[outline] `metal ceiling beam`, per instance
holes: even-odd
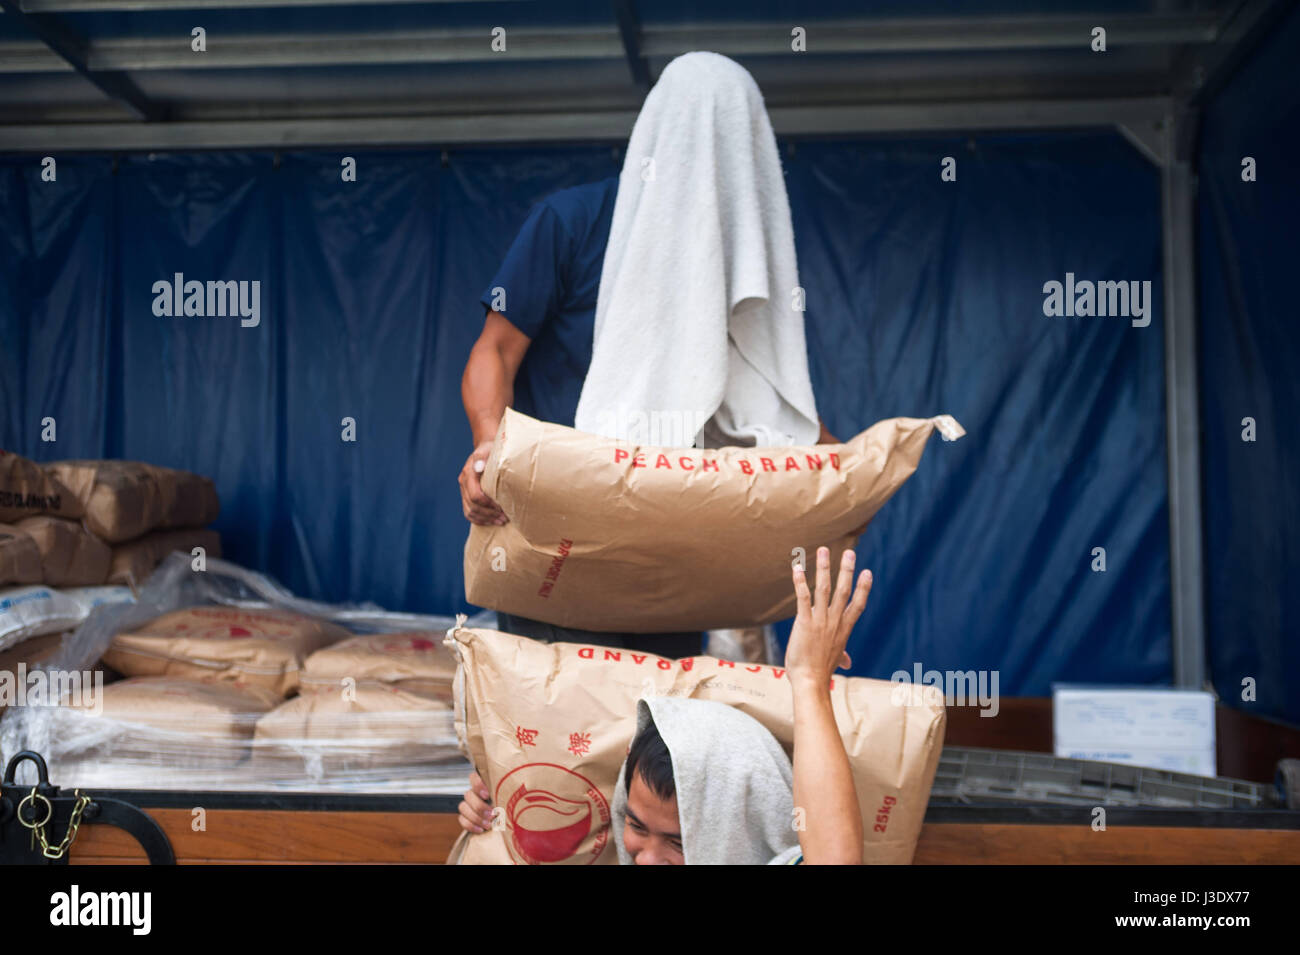
[[[275,34],[227,34],[209,31],[206,52],[193,52],[189,33],[166,37],[136,37],[98,40],[89,47],[88,64],[92,70],[109,71],[244,69],[325,66],[489,62],[508,62],[526,60],[623,59],[624,49],[617,30],[612,27],[553,29],[514,28],[508,31],[506,52],[493,52],[490,28],[468,30],[412,30],[366,33]],[[64,69],[58,60],[34,58],[30,49],[18,49],[18,44],[0,44],[0,72],[44,72]]]
[[[1146,121],[1163,114],[1168,102],[1162,97],[1137,98],[983,101],[819,106],[769,107],[768,112],[777,135],[834,135],[838,130],[866,133],[969,131],[1004,129],[1049,129],[1107,127],[1117,123]]]
[[[150,102],[126,76],[113,71],[103,72],[91,70],[87,64],[89,44],[65,25],[60,18],[47,14],[25,13],[20,9],[16,0],[0,0],[0,9],[34,34],[49,52],[64,68],[73,70],[106,96],[122,105],[134,118],[142,120],[157,120],[163,118],[165,112],[158,106]]]
[[[422,63],[455,63],[542,59],[623,59],[628,57],[626,38],[619,27],[516,27],[509,30],[507,52],[492,51],[487,24],[480,28],[362,33],[209,34],[207,53],[192,53],[188,34],[165,37],[125,37],[100,39],[90,45],[87,56],[89,69],[105,71]],[[1106,26],[1109,46],[1207,44],[1216,40],[1217,20],[1208,15],[1171,16],[1154,14],[1127,16],[961,19],[806,21],[809,54],[848,54],[981,51],[1020,49],[1074,49],[1087,53],[1092,26]],[[694,49],[707,49],[726,55],[790,55],[790,23],[641,26],[637,57],[671,57]],[[58,58],[36,56],[20,44],[0,43],[0,71],[58,71],[66,67]]]
[[[358,6],[415,3],[430,3],[500,2],[497,0],[20,0],[19,4],[24,11],[47,13],[145,11],[151,12],[169,10],[264,8],[300,6]]]
[[[808,53],[894,53],[986,50],[1075,48],[1088,52],[1093,27],[1105,27],[1108,48],[1142,45],[1195,44],[1214,42],[1218,25],[1216,16],[1204,13],[1115,15],[1101,13],[1090,15],[953,18],[910,18],[864,19],[823,22],[797,17],[788,22],[760,24],[722,22],[669,28],[645,28],[643,50],[647,56],[673,56],[692,49],[709,49],[726,54],[791,54],[791,29],[796,25],[806,27]]]
[[[649,66],[640,49],[640,41],[641,26],[631,0],[613,0],[613,7],[630,72],[634,83],[644,90],[648,90],[652,83]]]
[[[147,125],[121,123],[25,124],[0,127],[0,151],[77,150],[131,151],[179,149],[360,147],[543,142],[626,143],[638,113],[636,109],[602,111],[375,118],[181,122]],[[778,136],[840,136],[877,133],[1083,128],[1108,127],[1120,122],[1148,122],[1166,112],[1168,105],[1164,98],[1084,100],[780,107],[768,110]]]
[[[1211,44],[1181,51],[1174,64],[1172,88],[1173,95],[1185,99],[1190,106],[1198,106],[1204,103],[1227,82],[1254,49],[1295,5],[1295,0],[1240,0],[1226,15],[1216,30],[1216,40]]]

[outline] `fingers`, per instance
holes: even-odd
[[[813,616],[824,616],[830,597],[830,555],[828,547],[819,547],[817,551],[817,572],[815,584],[815,602],[812,608]]]
[[[467,499],[474,504],[487,509],[498,509],[496,503],[482,488],[478,475],[470,473],[466,478],[463,485]]]
[[[503,513],[498,510],[493,510],[476,505],[463,502],[463,511],[466,518],[473,523],[484,525],[503,525],[508,522]]]
[[[463,497],[462,501],[464,516],[473,523],[480,524],[494,524],[499,525],[507,522],[503,512],[496,506],[487,507],[473,503]]]
[[[845,632],[853,627],[865,609],[873,581],[872,571],[868,569],[861,572],[851,601],[845,610],[842,619]]]
[[[852,663],[851,658],[847,651],[841,652],[841,661],[838,668],[845,669],[851,669]]]
[[[484,788],[477,792],[472,788],[465,793],[465,797],[458,807],[459,819],[462,828],[472,832],[483,832],[492,826],[492,808],[489,802],[481,796],[479,792],[487,792]]]
[[[840,620],[849,601],[853,580],[853,573],[856,555],[852,549],[846,549],[842,554],[838,576],[829,611],[829,619],[833,621]]]
[[[484,813],[480,813],[471,806],[465,800],[458,805],[458,821],[461,827],[470,833],[479,833],[486,832],[492,825],[491,809]]]
[[[797,603],[797,616],[806,618],[810,616],[811,610],[811,595],[807,583],[805,571],[800,563],[795,563],[792,568],[793,580]]]
[[[503,511],[482,489],[479,477],[470,467],[475,461],[471,458],[461,472],[459,478],[462,496],[463,512],[467,520],[475,524],[492,525],[504,525],[508,521]]]

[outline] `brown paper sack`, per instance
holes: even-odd
[[[453,653],[441,644],[445,635],[441,632],[404,632],[357,636],[317,651],[305,660],[300,680],[301,693],[338,691],[344,686],[343,681],[350,679],[355,686],[377,685],[416,691],[451,702],[456,663]]]
[[[20,520],[16,526],[31,537],[40,552],[43,583],[56,587],[96,586],[104,583],[108,574],[111,552],[109,546],[84,528],[80,522],[49,516],[37,516]]]
[[[789,576],[792,561],[824,544],[831,546],[833,566],[861,528],[915,470],[928,438],[936,428],[952,439],[965,433],[951,417],[883,420],[845,444],[787,448],[665,449],[639,447],[545,423],[507,409],[482,477],[482,487],[510,519],[504,526],[472,525],[463,557],[467,599],[473,604],[562,626],[598,631],[650,633],[752,627],[794,616],[795,599]]]
[[[25,663],[29,668],[50,657],[59,649],[65,633],[53,633],[29,638],[0,652],[0,672],[16,673],[18,663]]]
[[[701,657],[672,661],[651,655],[576,644],[546,644],[494,631],[459,629],[447,638],[463,662],[456,678],[456,722],[463,747],[491,793],[493,806],[504,809],[497,827],[476,836],[463,833],[452,849],[449,864],[510,864],[538,858],[537,845],[556,843],[536,834],[550,829],[544,803],[565,807],[555,814],[569,831],[564,853],[546,861],[561,864],[618,864],[609,818],[617,776],[636,729],[636,700],[644,695],[670,695],[729,703],[761,722],[790,755],[793,747],[792,693],[784,669]],[[946,715],[943,700],[929,687],[871,679],[836,676],[831,685],[832,708],[849,758],[864,825],[864,862],[910,864],[919,836],[943,742]],[[524,790],[546,798],[529,800],[530,828],[518,827],[510,812]]]
[[[209,479],[189,472],[164,468],[141,462],[114,460],[55,461],[47,466],[49,472],[66,485],[85,507],[85,525],[104,541],[116,543],[136,538],[154,529],[200,526],[213,522],[219,514],[219,502],[215,487]]]
[[[94,733],[100,737],[100,745],[81,756],[88,760],[110,755],[127,767],[155,763],[159,771],[183,767],[233,766],[246,758],[257,721],[280,701],[277,695],[263,687],[248,684],[163,677],[142,677],[115,682],[103,687],[101,716],[86,715],[86,719],[95,721]],[[79,708],[88,709],[94,704],[83,702]]]
[[[254,752],[259,771],[270,771],[280,775],[299,775],[305,759],[324,774],[343,775],[377,769],[410,767],[457,757],[451,703],[430,694],[378,684],[359,684],[345,695],[342,691],[307,693],[285,702],[259,720],[255,731]]]
[[[53,475],[44,470],[40,465],[21,456],[0,450],[0,523],[8,523],[37,514],[48,514],[74,519],[82,517],[84,511],[81,503],[74,493]]]
[[[16,685],[19,675],[19,663],[24,664],[29,671],[37,664],[53,656],[60,648],[65,633],[53,633],[30,638],[4,650],[0,650],[0,674],[12,674],[10,678],[0,677],[0,679],[12,679]],[[5,712],[6,704],[0,701],[0,717]]]
[[[183,528],[175,530],[158,531],[113,547],[107,582],[139,588],[168,554],[178,550],[190,555],[195,547],[203,547],[206,557],[219,558],[221,554],[220,534],[209,528]]]
[[[0,524],[0,586],[41,583],[42,577],[41,555],[35,541],[26,533],[14,525]]]
[[[163,675],[186,678],[203,678],[245,682],[251,686],[269,688],[282,698],[297,688],[303,659],[320,648],[351,636],[348,631],[329,622],[281,610],[246,610],[222,607],[198,607],[172,612],[115,637],[102,662],[127,676]]]

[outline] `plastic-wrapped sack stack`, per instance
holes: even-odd
[[[60,590],[37,585],[0,591],[0,718],[8,707],[19,701],[21,683],[25,681],[27,672],[52,660],[60,653],[65,638],[99,606],[128,603],[134,599],[130,589],[123,587],[91,587]]]
[[[98,659],[126,678],[106,685],[97,696],[64,699],[67,706],[15,708],[0,725],[0,749],[33,748],[45,753],[59,786],[239,790],[460,792],[468,771],[459,751],[451,707],[454,658],[441,641],[452,620],[301,601],[263,576],[218,559],[196,573],[185,555],[173,554],[150,579],[134,605],[97,611],[43,666],[72,671]]]
[[[452,684],[456,667],[454,656],[442,645],[443,631],[417,631],[356,636],[310,655],[304,665],[298,694],[258,721],[255,732],[254,755],[263,770],[282,776],[304,765],[314,772],[347,778],[380,777],[411,767],[442,763],[459,757],[452,710]]]

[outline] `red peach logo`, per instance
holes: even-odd
[[[584,777],[555,764],[533,763],[517,767],[501,780],[496,789],[496,805],[503,807],[508,824],[507,847],[516,864],[592,864],[600,857],[608,842],[610,815],[608,804],[600,790]]]

